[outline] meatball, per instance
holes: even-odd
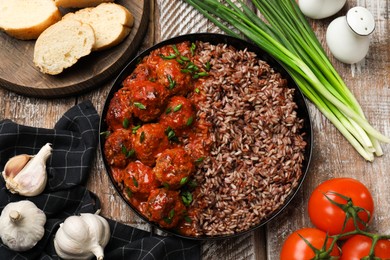
[[[181,200],[180,196],[178,191],[167,190],[163,188],[159,188],[161,189],[156,189],[151,192],[147,202],[146,209],[145,208],[146,215],[150,221],[157,222],[161,227],[166,228],[171,228],[175,227],[184,216],[186,211],[186,208]]]
[[[155,73],[148,65],[144,63],[140,63],[135,69],[123,82],[123,87],[126,88],[131,88],[131,84],[137,81],[154,81],[156,77],[155,74]]]
[[[156,161],[156,165],[153,170],[158,180],[170,189],[178,189],[188,181],[190,176],[194,172],[195,168],[192,158],[187,154],[183,148],[179,147],[175,148],[166,150],[159,155]]]
[[[149,81],[136,81],[127,85],[127,88],[130,89],[130,98],[134,116],[139,118],[142,122],[149,122],[158,118],[162,112],[165,108],[166,103],[168,96],[168,90],[162,85],[158,83]]]
[[[124,168],[133,157],[134,159],[133,140],[133,136],[131,131],[126,129],[119,129],[110,134],[107,138],[104,145],[104,151],[105,157],[109,165],[115,167]]]
[[[179,57],[177,56],[183,56],[188,58],[189,59],[191,54],[190,47],[191,46],[190,42],[183,42],[173,45],[167,45],[152,51],[146,58],[144,61],[145,63],[155,70],[157,65],[162,61],[164,60],[171,59],[175,59]],[[175,46],[177,50],[177,52],[176,53]],[[162,57],[166,57],[165,59]]]
[[[132,120],[132,107],[130,103],[129,95],[129,91],[123,88],[117,91],[111,100],[108,108],[106,118],[106,122],[108,126],[108,129],[114,131],[122,128],[126,128],[126,126],[131,124]]]
[[[123,182],[126,187],[131,191],[131,194],[141,200],[147,200],[151,190],[156,189],[159,184],[156,179],[152,169],[139,161],[130,162],[124,170],[125,172],[123,176]]]
[[[136,132],[134,139],[133,147],[135,151],[136,156],[140,161],[146,165],[151,166],[155,165],[156,157],[157,155],[169,147],[169,141],[167,135],[166,135],[164,126],[160,124],[156,123],[157,124],[146,124],[140,127]]]
[[[180,96],[173,96],[170,100],[165,111],[160,118],[160,123],[166,126],[166,127],[170,127],[174,130],[176,134],[180,134],[182,130],[186,129],[192,126],[195,120],[196,114],[193,106],[191,102],[187,98]]]
[[[170,95],[186,95],[190,91],[191,87],[191,74],[182,72],[182,65],[175,60],[163,60],[158,63],[156,67],[156,71],[157,81],[168,89]]]

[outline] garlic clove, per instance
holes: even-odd
[[[72,258],[74,258],[73,255],[78,255],[83,254],[81,255],[88,256],[84,254],[85,250],[85,246],[88,241],[88,233],[85,226],[78,230],[75,227],[73,230],[69,230],[69,222],[76,225],[73,226],[78,226],[76,222],[78,219],[71,219],[74,217],[70,217],[70,218],[66,224],[61,224],[55,236],[54,242],[57,253],[60,257],[64,259],[69,259],[60,252],[72,252]],[[88,255],[92,257],[92,254]],[[61,241],[61,243],[57,242]]]
[[[102,259],[103,259],[104,255],[104,251],[103,248],[108,244],[110,237],[110,232],[108,232],[110,229],[108,222],[102,217],[96,214],[86,213],[80,215],[81,219],[82,218],[89,228],[89,233],[94,243],[91,243],[91,247],[90,249],[92,253],[96,256],[97,260]]]
[[[13,157],[10,159],[8,161],[5,166],[3,173],[2,173],[5,179],[5,176],[9,178],[10,177],[12,178],[16,176],[25,166],[28,162],[33,156],[25,154],[21,154]]]
[[[8,161],[2,174],[6,182],[6,186],[9,191],[13,193],[19,194],[25,196],[35,196],[43,192],[47,183],[46,162],[52,152],[51,144],[47,143],[46,145],[42,147],[38,153],[34,156],[24,155],[20,155],[12,158]]]

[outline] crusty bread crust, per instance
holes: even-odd
[[[70,20],[62,20],[51,26],[42,33],[38,38],[35,44],[34,51],[34,64],[44,73],[54,75],[61,73],[65,69],[73,65],[82,57],[90,54],[95,41],[94,31],[90,25],[81,23],[80,21],[68,19]]]
[[[8,34],[19,39],[26,40],[37,39],[40,34],[47,28],[60,20],[62,16],[59,10],[52,0],[28,0],[30,1],[22,0],[0,0],[0,28]]]
[[[70,8],[80,8],[97,6],[98,5],[105,2],[114,2],[114,0],[55,0],[55,4],[59,7]]]
[[[63,17],[64,20],[69,19],[74,19],[91,25],[95,33],[96,41],[93,50],[98,51],[113,47],[121,42],[130,32],[134,22],[134,18],[130,11],[121,5],[113,3],[102,3],[96,7],[86,8],[80,10],[73,13],[69,13]]]

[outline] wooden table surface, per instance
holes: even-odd
[[[278,216],[266,226],[248,234],[233,239],[203,243],[202,250],[203,259],[278,259],[282,243],[291,232],[302,227],[311,226],[307,212],[307,204],[310,193],[322,181],[335,177],[353,177],[367,185],[373,194],[376,209],[370,230],[382,233],[390,234],[390,145],[383,145],[384,156],[375,159],[373,163],[367,162],[361,158],[335,128],[313,105],[309,104],[310,111],[313,122],[314,138],[314,147],[311,167],[304,184],[289,206]],[[344,15],[348,9],[358,5],[368,8],[375,15],[376,29],[371,36],[370,50],[367,57],[359,64],[348,65],[338,62],[328,53],[333,63],[362,106],[371,124],[387,136],[390,136],[390,10],[389,2],[384,0],[348,0],[346,5],[339,15]],[[26,97],[0,88],[0,119],[8,118],[18,123],[38,127],[52,128],[57,120],[72,106],[85,100],[91,100],[100,114],[101,113],[106,95],[110,89],[112,80],[87,93],[77,96],[58,99],[45,99]],[[140,51],[162,40],[176,35],[194,32],[219,32],[219,30],[180,0],[153,0],[151,6],[149,28]],[[146,230],[149,226],[132,213],[113,188],[104,169],[99,150],[96,156],[88,185],[90,189],[98,195],[102,202],[102,215]],[[333,18],[319,21],[311,21],[313,28],[326,49],[324,37],[327,26]]]

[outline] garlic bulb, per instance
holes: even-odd
[[[26,196],[35,196],[41,193],[45,188],[47,181],[46,162],[52,151],[51,144],[47,143],[46,145],[42,147],[38,153],[34,156],[24,154],[13,157],[6,163],[4,170],[2,174],[6,182],[6,187],[10,192],[15,193]]]
[[[14,251],[25,251],[30,249],[35,246],[38,241],[42,239],[45,231],[44,226],[46,222],[46,214],[41,210],[32,202],[27,200],[17,202],[13,202],[6,205],[3,210],[0,217],[0,237],[4,244]]]
[[[96,214],[84,213],[79,216],[69,216],[60,226],[55,236],[54,243],[56,252],[60,258],[67,259],[90,259],[95,255],[97,260],[102,260],[104,257],[104,248],[107,244],[110,238],[110,228],[108,222],[102,217]]]

